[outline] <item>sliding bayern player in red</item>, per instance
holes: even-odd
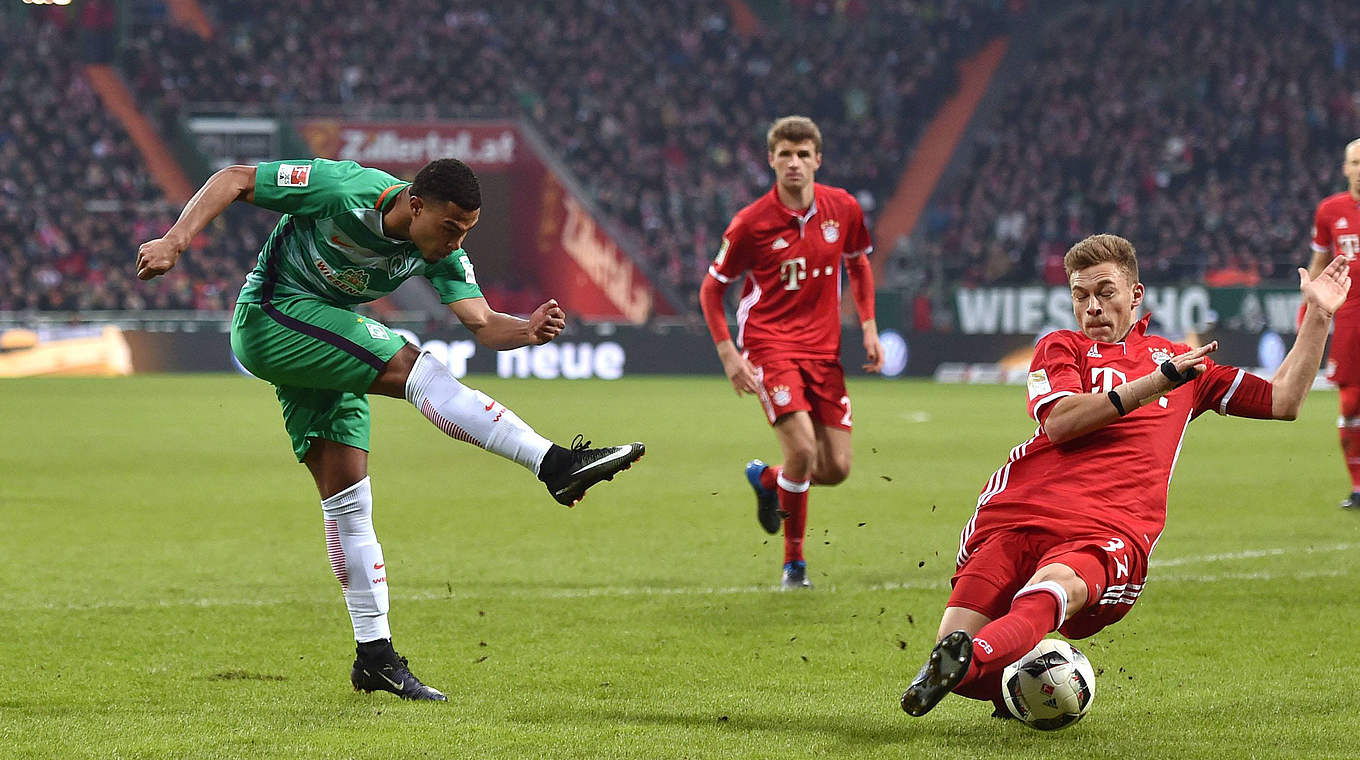
[[[644,454],[642,443],[591,449],[586,442],[564,449],[539,435],[508,408],[462,383],[432,354],[421,352],[383,324],[353,312],[351,307],[381,298],[412,276],[426,277],[444,302],[481,345],[498,351],[543,344],[560,335],[566,315],[554,300],[542,304],[526,320],[491,309],[483,297],[462,243],[481,216],[480,182],[470,168],[453,158],[431,161],[409,183],[354,162],[317,159],[228,167],[214,174],[189,202],[167,235],[139,247],[136,276],[147,281],[170,270],[195,236],[233,202],[240,201],[283,213],[238,297],[231,330],[232,350],[247,370],[274,385],[294,454],[309,470],[320,494],[330,565],[343,590],[357,644],[350,680],[356,689],[390,691],[405,699],[445,701],[445,695],[416,678],[392,645],[388,617],[388,566],[372,525],[373,495],[367,470],[370,424],[367,393],[403,398],[448,436],[513,460],[536,475],[557,502],[571,507],[594,484],[611,478]]]
[[[813,182],[821,162],[822,136],[816,124],[806,117],[790,116],[777,120],[767,132],[768,160],[777,177],[772,191],[740,211],[731,222],[699,292],[702,308],[725,372],[738,394],[756,393],[780,444],[783,466],[769,466],[757,459],[747,464],[746,475],[757,496],[757,521],[771,535],[784,528],[783,588],[810,588],[804,553],[809,486],[835,485],[847,478],[851,464],[851,407],[840,362],[841,271],[846,270],[862,328],[867,372],[880,371],[883,361],[874,315],[874,285],[867,255],[873,250],[859,203],[845,190]],[[737,316],[739,330],[736,344],[729,333],[722,297],[727,285],[745,278]]]
[[[1094,235],[1075,245],[1064,257],[1079,331],[1061,330],[1046,335],[1037,345],[1028,380],[1028,412],[1039,424],[1034,436],[1015,447],[981,492],[975,513],[963,529],[953,588],[939,628],[937,645],[901,699],[902,709],[914,716],[924,715],[951,691],[975,699],[993,701],[1004,718],[1001,673],[1054,630],[1073,640],[1088,637],[1123,618],[1139,597],[1147,577],[1149,557],[1165,525],[1168,488],[1186,427],[1203,412],[1262,419],[1295,420],[1316,376],[1332,318],[1351,286],[1347,260],[1337,257],[1315,278],[1298,270],[1307,311],[1293,347],[1270,381],[1208,359],[1217,342],[1196,349],[1147,333],[1148,318],[1133,319],[1144,292],[1132,243],[1114,235]]]

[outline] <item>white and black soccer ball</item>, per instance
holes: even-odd
[[[1004,670],[1002,682],[1004,700],[1011,713],[1027,725],[1038,730],[1050,731],[1063,729],[1076,723],[1087,713],[1095,693],[1095,675],[1089,660],[1069,643],[1059,639],[1044,639],[1032,650]]]

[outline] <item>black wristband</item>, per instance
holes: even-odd
[[[1121,399],[1115,390],[1110,390],[1107,395],[1113,406],[1121,417],[1127,414]]]
[[[1160,365],[1161,372],[1177,386],[1187,382],[1191,378],[1179,372],[1172,360],[1167,360]]]

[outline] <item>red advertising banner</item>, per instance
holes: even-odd
[[[301,125],[302,135],[316,155],[341,160],[347,160],[399,174],[413,174],[431,160],[449,157],[458,158],[478,171],[510,168],[516,163],[521,142],[515,122],[417,122],[395,121],[373,122],[347,122],[326,119],[307,121]]]
[[[641,324],[654,314],[676,313],[657,292],[646,274],[549,167],[513,121],[426,122],[385,121],[363,122],[324,119],[303,122],[299,129],[315,155],[356,162],[410,178],[429,160],[450,157],[461,159],[476,170],[483,186],[483,214],[477,228],[469,235],[467,248],[476,267],[478,279],[493,307],[522,312],[549,298],[556,298],[573,318]]]

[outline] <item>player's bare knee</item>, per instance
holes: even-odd
[[[398,398],[404,398],[406,381],[416,361],[421,353],[409,344],[399,350],[386,364],[369,389],[370,393]]]
[[[1055,582],[1062,587],[1067,596],[1067,608],[1069,617],[1082,609],[1085,605],[1088,598],[1088,590],[1085,581],[1070,567],[1061,563],[1053,563],[1040,568],[1029,581],[1028,586],[1047,581]]]

